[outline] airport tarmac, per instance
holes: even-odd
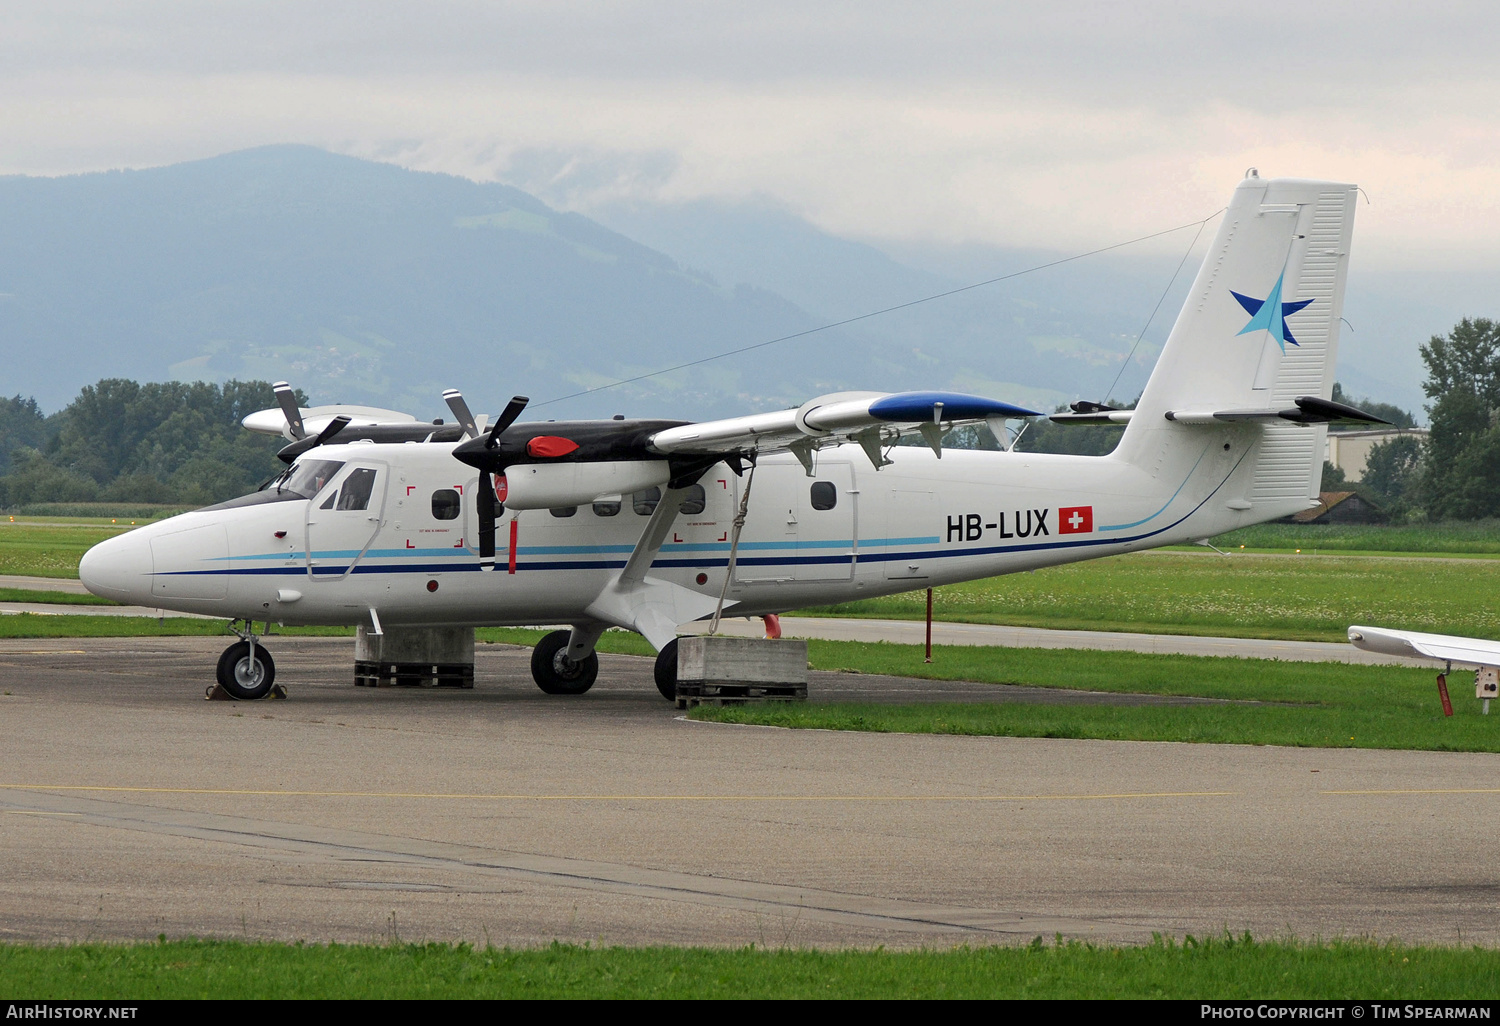
[[[1157,932],[1397,938],[1429,942],[1500,943],[1500,870],[1492,861],[1500,802],[1500,757],[1486,755],[797,731],[688,722],[654,692],[649,659],[603,656],[600,684],[580,698],[545,697],[529,681],[527,650],[481,644],[474,691],[354,688],[348,639],[271,639],[289,701],[204,702],[222,638],[16,640],[0,641],[0,711],[6,759],[0,773],[0,939],[50,941],[203,935],[319,941],[463,940],[497,943],[935,946],[1024,942],[1042,934],[1139,943]],[[814,695],[872,699],[1027,700],[1021,688],[816,674]]]

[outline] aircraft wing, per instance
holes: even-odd
[[[1500,667],[1500,642],[1462,637],[1393,630],[1357,625],[1348,628],[1348,639],[1358,648],[1385,654],[1436,659],[1476,666]]]
[[[801,458],[820,446],[848,440],[859,442],[879,466],[879,448],[906,433],[921,433],[940,455],[940,433],[951,426],[992,421],[1000,438],[999,422],[1009,418],[1036,417],[1041,413],[997,400],[954,392],[917,391],[900,393],[844,392],[817,397],[799,408],[669,427],[650,435],[649,448],[664,455],[738,455],[792,450]]]

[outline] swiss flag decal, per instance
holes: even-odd
[[[1091,533],[1093,529],[1093,515],[1091,506],[1059,508],[1058,512],[1059,534]]]

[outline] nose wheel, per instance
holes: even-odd
[[[220,657],[217,668],[217,682],[233,698],[243,700],[261,699],[271,692],[275,676],[275,664],[268,650],[250,640],[242,640],[228,647]]]

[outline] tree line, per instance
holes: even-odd
[[[203,505],[248,492],[283,468],[274,455],[285,442],[246,431],[239,422],[246,414],[277,405],[270,382],[260,381],[139,383],[124,379],[106,379],[85,387],[69,406],[48,417],[31,397],[0,398],[0,507],[14,508],[41,503],[113,502]]]
[[[270,382],[260,381],[138,383],[127,379],[105,379],[86,387],[64,410],[45,416],[33,398],[0,398],[0,509],[43,503],[101,502],[207,504],[248,492],[283,469],[274,454],[284,442],[245,431],[239,423],[246,414],[277,405]],[[1399,521],[1470,520],[1496,516],[1500,508],[1500,321],[1467,317],[1444,336],[1434,336],[1419,349],[1429,374],[1422,387],[1429,398],[1430,434],[1426,441],[1405,434],[1373,447],[1361,482],[1350,486],[1333,467],[1325,465],[1324,490],[1351,487],[1362,491]],[[1063,427],[1044,420],[1029,426],[1016,447],[1021,450],[1102,454],[1113,450],[1122,431],[1111,427]],[[1349,396],[1336,383],[1333,396],[1406,428],[1415,424],[1411,414],[1393,405]],[[948,443],[970,448],[999,448],[986,427],[959,429]]]

